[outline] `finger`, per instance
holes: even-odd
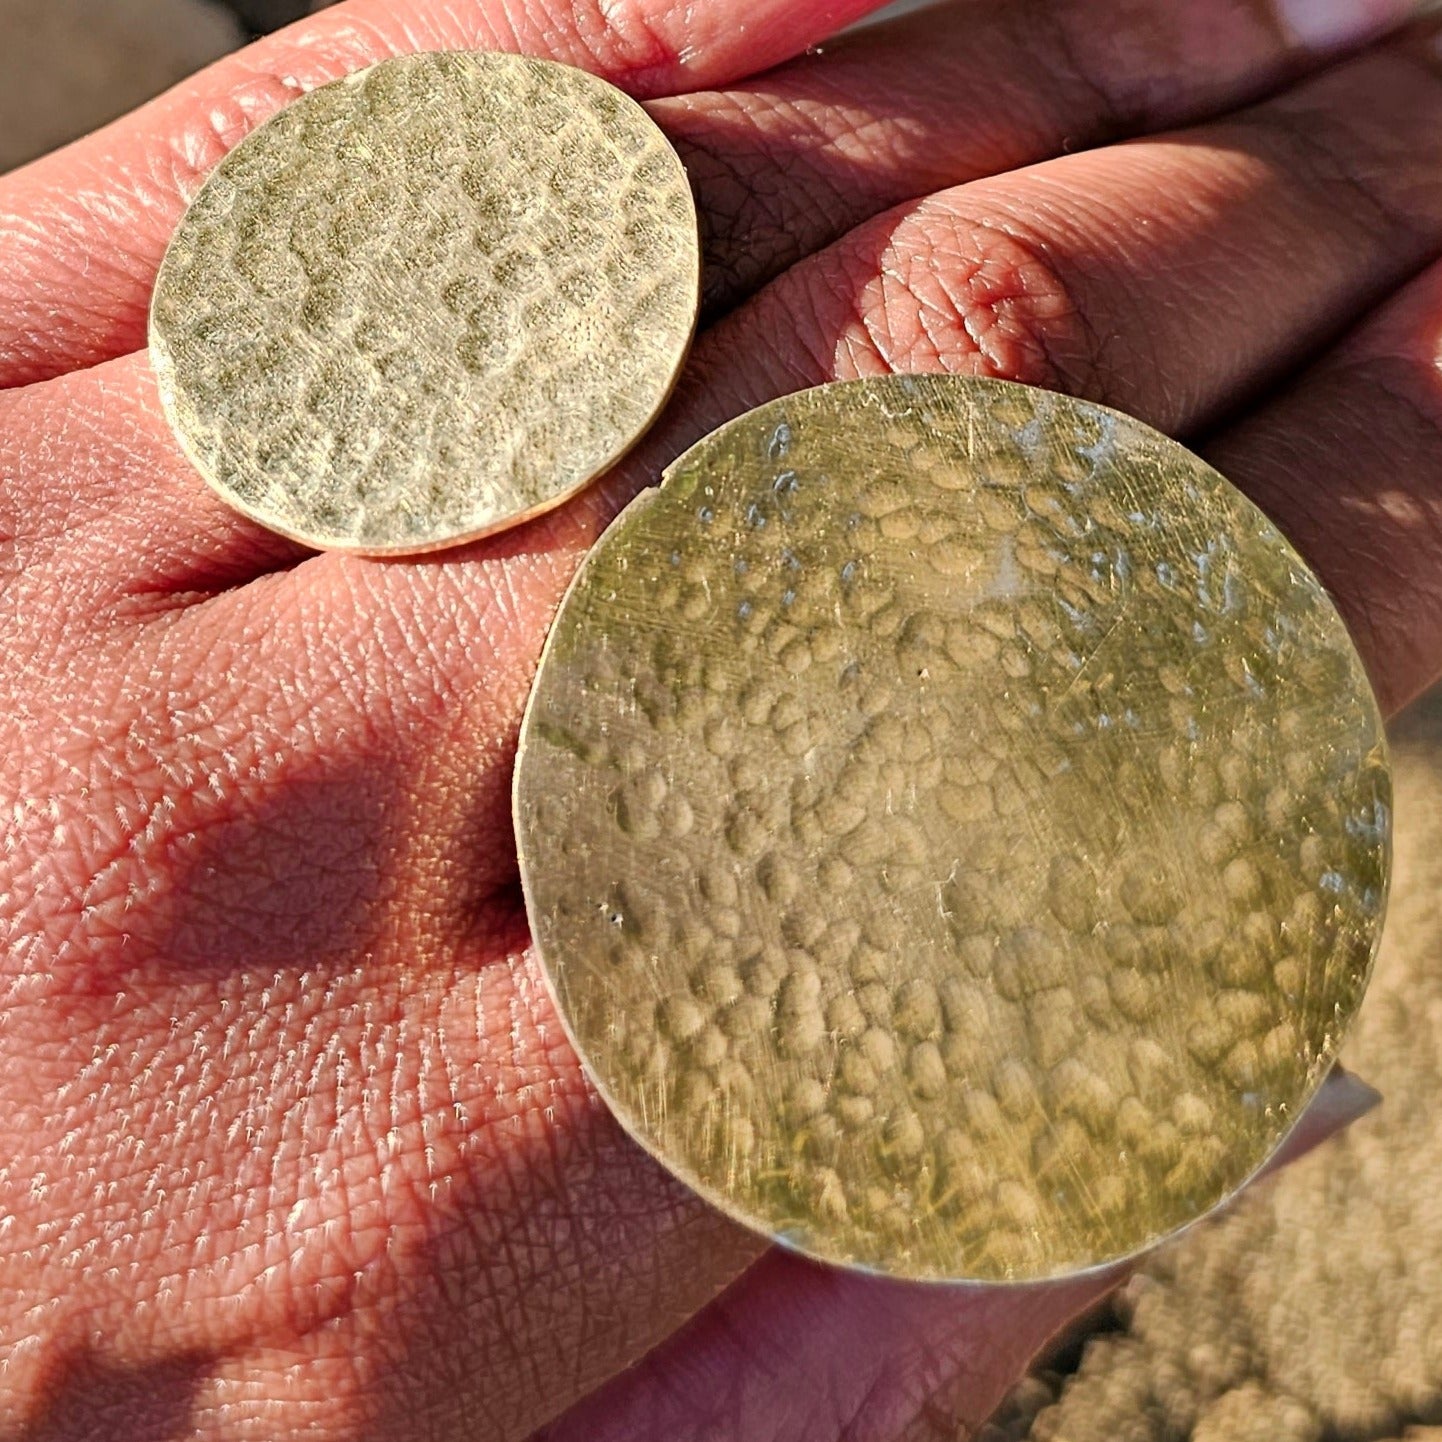
[[[901,1437],[932,1434],[922,1423],[969,1435],[983,1424],[1049,1341],[1130,1274],[1130,1263],[1056,1282],[1007,1288],[904,1284],[825,1268],[774,1250],[660,1348],[545,1430],[538,1442],[617,1442],[649,1433],[682,1442],[712,1437],[721,1418],[731,1434],[760,1442],[832,1442],[839,1437]],[[1364,1115],[1379,1101],[1376,1092],[1337,1067],[1263,1174],[1284,1167]]]
[[[417,871],[433,885],[420,914],[460,936],[478,888],[504,873],[478,853],[477,839],[489,822],[504,836],[504,774],[535,645],[577,550],[617,487],[560,516],[445,563],[426,566],[370,566],[342,557],[322,557],[266,584],[151,623],[170,643],[193,627],[188,663],[155,674],[208,674],[215,690],[205,698],[212,717],[251,718],[255,711],[226,690],[278,676],[288,712],[272,735],[253,737],[259,760],[246,766],[243,732],[219,750],[262,796],[288,757],[284,737],[318,735],[325,754],[343,754],[345,738],[372,735],[382,717],[392,753],[386,759],[412,796],[425,796],[435,812],[407,833],[423,850]],[[725,345],[706,346],[684,397],[691,407],[673,428],[714,423],[716,407],[744,404],[755,379],[746,364],[728,367]],[[207,939],[233,948],[247,916],[263,915],[273,892],[262,871],[253,890],[204,909]],[[390,874],[394,838],[387,828],[361,831],[364,856],[347,860],[343,875]],[[625,1246],[615,1256],[627,1265],[625,1314],[633,1336],[646,1335],[648,1292],[637,1280],[642,1265]],[[692,1302],[736,1264],[718,1251],[704,1252],[685,1274],[685,1294]],[[581,1317],[568,1317],[557,1365],[570,1366],[597,1339],[583,1307]],[[797,349],[786,388],[805,381],[835,358]],[[526,1301],[542,1316],[559,1304],[554,1288],[533,1284]],[[143,770],[158,815],[172,781]],[[265,835],[295,835],[297,830],[271,815]],[[745,338],[746,312],[727,325],[733,343]],[[170,823],[197,830],[204,817],[183,817]],[[199,789],[182,793],[197,806],[205,797]],[[320,858],[317,882],[328,873]]]
[[[225,693],[254,677],[284,677],[288,712],[282,734],[319,736],[327,753],[346,737],[372,734],[383,716],[391,766],[412,795],[428,797],[425,825],[414,825],[413,844],[425,846],[417,869],[434,887],[421,911],[430,924],[460,935],[491,889],[512,879],[505,782],[520,707],[540,635],[577,553],[620,492],[646,474],[641,466],[619,485],[520,533],[472,549],[459,559],[431,565],[375,566],[344,557],[323,556],[247,592],[232,592],[165,622],[168,638],[194,627],[191,655],[219,666],[211,714],[249,716],[254,711]],[[673,449],[677,430],[715,424],[717,408],[742,407],[759,399],[754,361],[759,339],[775,335],[760,304],[737,313],[700,354],[670,428],[657,443]],[[1318,212],[1317,187],[1246,172],[1247,183],[1230,192],[1227,168],[1203,194],[1224,221],[1230,208],[1240,208],[1265,253],[1304,227],[1336,219]],[[1345,141],[1345,129],[1328,138],[1345,166],[1374,161],[1368,175],[1397,208],[1408,170],[1385,149]],[[1227,272],[1244,283],[1229,296],[1246,326],[1276,275],[1239,248]],[[225,946],[257,902],[255,895],[204,908],[209,940]],[[796,346],[780,388],[826,378],[837,352]],[[982,352],[966,325],[938,341],[935,363],[965,366]],[[724,1280],[735,1259],[710,1254],[695,1262],[688,1279],[692,1298]],[[365,833],[366,858],[346,873],[387,874],[388,835]],[[560,1364],[568,1365],[593,1342],[586,1317],[568,1317]],[[1202,399],[1224,386],[1226,373],[1204,346],[1198,353]],[[1327,304],[1356,293],[1357,284],[1337,262],[1323,278]],[[1193,285],[1166,296],[1200,323],[1210,300]],[[1302,213],[1281,226],[1254,198],[1258,187]],[[272,767],[239,768],[261,792],[276,781]],[[632,1308],[646,1301],[643,1289],[625,1294],[628,1324],[645,1333]],[[1401,68],[1387,77],[1395,94],[1407,79],[1423,84],[1422,72]],[[529,1299],[542,1314],[557,1304],[554,1293],[536,1288]],[[1178,237],[1159,224],[1154,233],[1163,260]],[[1355,250],[1364,237],[1353,229],[1345,249]],[[1414,217],[1404,226],[1414,237],[1423,228]],[[1287,327],[1275,327],[1270,341],[1286,340]],[[218,647],[222,637],[233,638],[228,655]],[[1286,153],[1271,162],[1282,173]],[[1403,127],[1402,146],[1416,143]]]
[[[332,695],[353,646],[365,654],[395,617],[436,617],[422,643],[402,628],[391,639],[421,674],[406,678],[423,708],[483,667],[471,741],[481,789],[471,794],[481,846],[468,874],[482,896],[515,880],[504,776],[538,640],[570,569],[609,511],[697,434],[770,396],[837,375],[887,367],[977,369],[1075,389],[1176,429],[1196,425],[1245,386],[1276,370],[1332,315],[1353,305],[1439,240],[1442,200],[1417,174],[1438,163],[1442,133],[1437,77],[1398,51],[1345,66],[1286,102],[1290,121],[1278,124],[1275,107],[1179,141],[1150,142],[1068,160],[944,196],[825,253],[780,281],[706,339],[667,422],[615,483],[550,522],[441,566],[364,567],[330,556],[306,562],[293,576],[301,595],[335,595],[347,603],[326,628],[338,640],[335,654],[310,644],[303,611],[283,605],[262,674],[283,674],[302,657],[298,693]],[[52,616],[26,588],[60,579],[78,614],[120,604],[168,605],[206,587],[187,533],[253,538],[206,499],[203,517],[193,507],[201,490],[156,421],[139,360],[50,384],[77,388],[69,414],[86,414],[85,387],[114,381],[113,400],[136,411],[129,425],[105,419],[90,469],[116,487],[91,524],[55,526],[55,571],[33,562],[10,591],[22,617]],[[42,404],[31,423],[31,463],[62,510],[69,495],[93,494],[89,475],[55,459]],[[1308,178],[1312,141],[1296,139],[1299,125],[1329,148],[1339,180]],[[499,651],[484,613],[508,600],[508,639]],[[1118,245],[1114,214],[1154,216]],[[1215,251],[1227,258],[1212,292],[1197,282]],[[103,450],[115,435],[147,437],[120,459]],[[1372,209],[1358,206],[1350,174],[1367,175]],[[354,694],[354,725],[363,729],[374,694]],[[1192,216],[1209,214],[1202,242],[1192,236]],[[1014,240],[1023,220],[1032,228],[1029,248]],[[243,629],[249,602],[241,601],[232,621]],[[993,217],[1010,205],[1010,231]],[[18,409],[7,429],[24,437]],[[145,595],[149,581],[172,589]]]
[[[641,1435],[696,1442],[725,1435],[753,1442],[834,1442],[838,1439],[973,1435],[1053,1335],[1124,1279],[1124,1270],[1032,1286],[995,1288],[900,1283],[827,1268],[774,1250],[657,1351],[544,1431],[534,1442],[626,1442]]]
[[[1268,512],[1308,559],[1339,604],[1386,712],[1395,712],[1442,675],[1442,263],[1432,267],[1267,406],[1214,437],[1203,454]]]
[[[1364,55],[1247,112],[1195,129],[1059,159],[945,192],[879,217],[772,283],[746,308],[743,323],[713,333],[736,370],[754,378],[745,402],[794,389],[814,378],[942,369],[990,374],[1086,395],[1177,434],[1202,426],[1291,368],[1442,251],[1442,74],[1430,29]]]
[[[361,585],[373,606],[461,613],[488,555],[548,573],[523,587],[557,585],[606,514],[688,442],[730,416],[801,385],[883,369],[968,369],[1080,392],[1175,431],[1194,428],[1285,367],[1349,314],[1442,246],[1442,191],[1430,179],[1442,162],[1442,83],[1413,44],[1362,58],[1246,115],[1183,135],[1111,148],[960,188],[872,223],[786,275],[705,337],[668,418],[613,484],[553,523],[446,567],[343,569],[334,557],[301,567],[324,586]],[[13,554],[34,578],[58,566],[77,614],[125,604],[170,607],[223,581],[231,540],[249,550],[242,560],[290,564],[295,551],[223,512],[201,487],[160,424],[143,358],[134,357],[9,397],[4,429],[17,446],[7,507]],[[495,687],[493,736],[509,737],[523,693]],[[549,607],[543,599],[521,617],[527,656]],[[47,519],[48,534],[28,537],[23,528],[32,506]],[[78,418],[58,441],[49,434],[55,413]]]
[[[1178,5],[1162,0],[1090,0],[1069,4],[1032,0],[998,6],[987,0],[958,0],[848,34],[737,91],[684,95],[654,103],[652,113],[677,143],[697,191],[707,243],[706,309],[711,314],[729,308],[763,282],[892,205],[985,176],[996,175],[1061,154],[1218,114],[1336,57],[1401,21],[1415,8],[1415,0],[1318,4],[1223,0]]]
[[[442,564],[376,568],[334,554],[308,560],[278,585],[360,588],[362,614],[472,615],[500,590],[511,599],[503,652],[519,659],[477,699],[477,742],[504,776],[532,667],[557,598],[576,563],[608,517],[685,445],[730,417],[783,393],[836,377],[896,369],[983,372],[1079,392],[1178,432],[1194,428],[1291,362],[1344,315],[1442,245],[1442,193],[1429,179],[1442,164],[1442,83],[1407,54],[1373,56],[1333,72],[1287,103],[1286,121],[1272,107],[1180,140],[1137,143],[964,188],[867,229],[787,274],[705,336],[667,417],[626,467],[604,485],[517,535],[479,545]],[[499,845],[471,874],[492,888],[514,884],[514,856]],[[509,797],[501,787],[485,798],[494,835],[507,834]],[[1314,139],[1338,167],[1336,180],[1308,173]],[[1370,206],[1356,199],[1364,175]]]
[[[162,412],[155,378],[146,356],[136,354],[0,395],[0,572],[14,577],[0,592],[0,603],[38,623],[46,611],[35,605],[52,581],[45,574],[53,563],[74,582],[75,615],[109,606],[129,616],[193,603],[313,554],[308,548],[247,521],[223,503],[183,457]]]
[[[642,97],[721,83],[777,63],[880,4],[884,0],[748,0],[742,25],[731,0],[703,0],[681,7],[662,0],[587,0],[574,6],[518,5],[502,0],[349,0],[220,62],[97,134],[0,180],[0,385],[18,385],[135,349],[143,344],[145,304],[165,245],[184,206],[219,159],[247,133],[299,94],[386,58],[415,51],[466,48],[502,50],[545,56],[589,69]]]
[[[1326,1079],[1278,1150],[1258,1173],[1257,1179],[1267,1176],[1300,1159],[1369,1113],[1382,1103],[1383,1098],[1374,1088],[1339,1064],[1335,1064]]]

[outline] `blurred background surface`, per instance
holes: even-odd
[[[1394,728],[1397,774],[1397,863],[1390,917],[1377,975],[1344,1060],[1384,1094],[1384,1104],[1343,1137],[1248,1193],[1227,1213],[1158,1254],[1115,1299],[1060,1342],[987,1428],[985,1442],[1383,1442],[1442,1442],[1442,1044],[1442,690],[1413,708]],[[105,122],[244,42],[313,8],[306,0],[0,0],[0,170],[15,166]]]
[[[0,0],[0,170],[12,168],[112,119],[237,46],[244,39],[241,23],[229,8],[212,0]]]

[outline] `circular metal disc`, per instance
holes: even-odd
[[[151,351],[166,412],[188,456],[226,500],[265,525],[313,545],[382,554],[423,551],[477,537],[555,506],[618,459],[649,425],[672,389],[695,327],[700,269],[697,217],[680,160],[641,106],[594,76],[553,63],[504,54],[445,53],[395,59],[308,94],[244,140],[216,169],[184,219],[161,268],[151,314]]]
[[[1324,1076],[1363,990],[1380,928],[1389,868],[1389,778],[1379,713],[1343,624],[1317,580],[1264,516],[1206,464],[1136,421],[1090,404],[997,381],[897,377],[820,388],[759,408],[703,440],[618,519],[586,561],[554,624],[524,724],[516,782],[518,843],[533,933],[571,1036],[618,1117],[679,1176],[737,1218],[814,1256],[916,1278],[1029,1279],[1078,1270],[1136,1252],[1212,1208],[1264,1163]]]

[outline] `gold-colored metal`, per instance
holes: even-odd
[[[615,462],[651,423],[673,386],[691,339],[698,305],[700,267],[697,219],[687,179],[676,153],[640,106],[596,77],[558,64],[503,54],[443,53],[395,59],[306,95],[243,141],[216,169],[184,219],[160,271],[151,314],[151,351],[166,412],[188,456],[226,500],[265,525],[315,546],[391,555],[430,550],[487,534],[555,506]]]
[[[897,377],[820,388],[764,406],[701,441],[615,522],[583,566],[553,626],[524,724],[515,786],[518,842],[532,929],[570,1034],[618,1117],[679,1176],[735,1217],[811,1255],[908,1277],[1018,1281],[1076,1271],[1135,1253],[1214,1207],[1264,1163],[1324,1077],[1362,993],[1381,925],[1389,867],[1389,775],[1379,714],[1354,648],[1322,587],[1266,518],[1206,464],[1136,421],[1087,403],[994,381]]]

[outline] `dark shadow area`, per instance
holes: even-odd
[[[48,1390],[50,1402],[18,1435],[17,1442],[92,1442],[104,1438],[131,1438],[148,1442],[175,1442],[193,1435],[189,1419],[199,1390],[215,1361],[204,1354],[190,1354],[174,1360],[136,1368],[112,1367],[86,1356],[73,1356],[57,1368]]]
[[[354,759],[344,765],[315,765],[310,773],[277,780],[260,805],[235,802],[232,814],[207,826],[183,855],[168,896],[159,903],[152,954],[163,964],[192,973],[316,966],[329,958],[351,958],[364,950],[376,928],[387,872],[394,854],[392,823],[397,781],[380,758]]]
[[[217,0],[223,7],[232,11],[254,37],[291,23],[309,13],[312,8],[308,0]]]

